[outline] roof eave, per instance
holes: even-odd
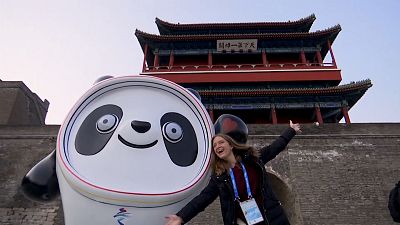
[[[194,30],[222,29],[230,29],[234,28],[241,29],[252,27],[261,27],[265,28],[272,27],[292,28],[296,27],[300,28],[303,27],[303,32],[308,32],[316,19],[315,14],[311,14],[310,16],[299,19],[299,20],[283,22],[258,22],[236,23],[206,23],[188,24],[172,23],[156,18],[155,22],[161,35],[168,35],[174,33],[175,31]]]

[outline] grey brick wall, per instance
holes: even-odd
[[[46,100],[43,101],[34,93],[21,81],[0,81],[0,125],[44,125],[48,107],[49,107],[49,102]]]
[[[352,224],[356,225],[367,224],[393,224],[387,209],[387,201],[389,190],[400,177],[400,124],[325,124],[321,126],[310,125],[303,125],[303,133],[294,138],[289,145],[288,149],[267,165],[272,186],[282,202],[293,224],[304,225],[329,224]],[[60,199],[48,204],[41,204],[25,199],[18,188],[24,174],[34,165],[54,149],[58,126],[0,126],[0,224],[4,225],[19,224],[44,224],[59,225],[63,224],[63,213]],[[281,125],[249,125],[250,133],[249,143],[260,147],[273,141],[287,126]],[[222,224],[218,199],[203,212],[189,223],[193,225],[206,224]]]

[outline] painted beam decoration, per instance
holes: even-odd
[[[244,51],[244,52],[253,51],[251,52],[257,51],[257,39],[235,39],[233,40],[217,40],[217,52],[225,52],[223,51],[230,52],[237,52]]]
[[[34,167],[24,178],[22,186],[26,195],[39,199],[47,194],[43,182],[34,186],[38,173],[35,169],[46,168],[49,173],[55,169],[60,190],[66,225],[87,224],[108,225],[165,224],[164,216],[175,213],[202,190],[208,182],[211,152],[211,139],[214,132],[214,127],[206,110],[194,93],[172,82],[158,78],[140,75],[106,79],[96,84],[80,98],[67,116],[59,131],[56,151]],[[45,191],[38,193],[37,185]],[[48,163],[47,167],[39,164]],[[54,180],[49,183],[54,185]]]

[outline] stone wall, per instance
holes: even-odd
[[[272,162],[271,167],[291,188],[295,196],[296,215],[301,217],[296,221],[306,225],[313,224],[392,224],[387,207],[387,202],[389,191],[400,178],[400,137],[399,124],[353,124],[349,125],[337,124],[327,124],[320,126],[304,126],[302,134],[293,139],[289,146],[287,151]],[[277,133],[277,126],[254,126],[252,130],[252,140],[256,145],[264,142],[269,134]]]
[[[0,209],[0,224],[4,225],[29,224],[55,224],[56,218],[62,216],[60,209],[60,200],[47,204],[40,204],[26,199],[19,190],[20,183],[23,177],[34,165],[55,148],[56,137],[59,126],[37,126],[33,127],[15,126],[0,126]]]
[[[273,188],[281,200],[293,224],[304,225],[311,225],[322,224],[326,225],[351,224],[357,225],[366,224],[393,224],[387,209],[387,201],[389,190],[400,177],[400,124],[326,124],[319,126],[309,124],[303,126],[303,132],[295,137],[290,143],[287,150],[283,152],[275,159],[266,165]],[[0,194],[0,224],[4,225],[19,224],[44,224],[59,225],[63,224],[63,213],[60,199],[48,204],[41,204],[28,200],[20,193],[19,186],[22,178],[30,168],[53,150],[55,145],[58,126],[0,126]],[[249,143],[259,147],[272,142],[286,127],[286,125],[249,125],[250,132]],[[222,224],[218,200],[192,221],[191,225],[210,224]]]
[[[21,81],[4,81],[0,80],[0,125],[44,125],[49,103],[46,99],[43,101],[34,93]]]

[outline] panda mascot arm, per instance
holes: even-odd
[[[60,193],[56,171],[56,152],[55,148],[52,152],[38,163],[23,177],[21,185],[21,189],[24,195],[28,198],[35,201],[44,202],[48,202],[53,200],[58,197]],[[113,77],[113,76],[106,75],[99,78],[95,80],[94,84]]]
[[[26,174],[22,180],[21,187],[22,191],[26,197],[33,200],[42,202],[46,202],[54,200],[59,194],[59,189],[57,177],[56,172],[56,152],[54,149],[48,156],[43,159],[38,163]]]

